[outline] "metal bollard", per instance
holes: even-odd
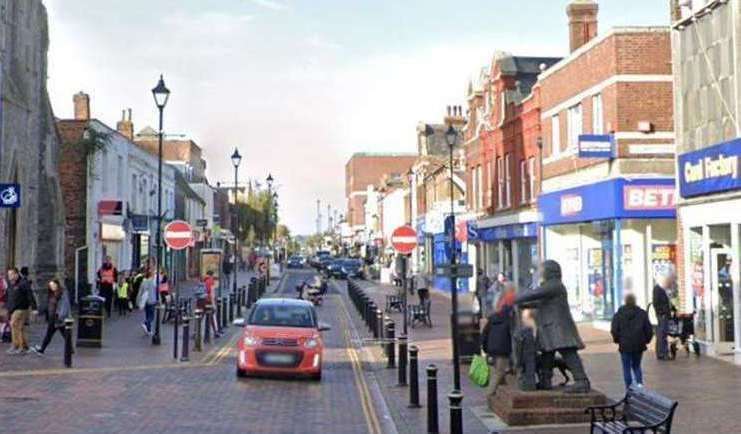
[[[174,305],[172,309],[174,313],[173,326],[173,357],[176,361],[178,358],[178,336],[179,318],[182,312],[181,308],[182,304],[178,305]]]
[[[404,334],[398,338],[398,385],[403,387],[407,386],[407,338]]]
[[[437,391],[437,367],[433,364],[426,367],[427,375],[427,416],[428,434],[439,434],[438,412]]]
[[[236,302],[236,294],[237,293],[233,292],[229,294],[229,299],[228,303],[229,307],[229,322],[231,325],[231,323],[234,319],[234,310]]]
[[[222,334],[224,329],[228,328],[228,297],[223,295],[222,300],[222,322],[220,326],[222,330]]]
[[[206,308],[204,335],[204,343],[209,344],[211,341],[211,330],[213,322],[213,306],[209,304]]]
[[[243,288],[239,288],[237,294],[236,313],[236,317],[238,318],[242,317],[242,312],[243,298],[244,292]]]
[[[457,391],[452,391],[448,396],[450,404],[450,434],[463,434],[462,411],[462,407],[461,403],[463,399],[462,393]]]
[[[387,368],[392,369],[396,367],[395,356],[395,323],[390,319],[386,324],[386,339],[389,340],[385,347],[387,359]]]
[[[375,323],[376,327],[373,328],[373,334],[374,338],[378,339],[384,337],[383,328],[384,320],[383,313],[380,309],[376,309],[375,314]]]
[[[190,319],[187,315],[182,318],[183,327],[182,348],[182,352],[180,360],[181,362],[185,362],[189,361],[189,346],[190,324]]]
[[[160,329],[161,321],[161,311],[163,306],[159,304],[155,306],[155,331],[152,337],[151,343],[154,345],[160,345],[161,343]]]
[[[203,311],[200,309],[195,309],[195,328],[194,347],[194,351],[198,351],[198,352],[202,351],[202,340],[201,342],[202,327]]]
[[[419,399],[419,390],[418,367],[418,347],[412,344],[409,348],[409,367],[410,399],[409,408],[420,408]]]
[[[222,301],[220,297],[216,297],[215,302],[216,302],[214,307],[215,311],[214,313],[216,320],[215,324],[217,329],[213,330],[214,336],[216,335],[221,327],[222,321],[222,317],[221,319],[222,313]]]
[[[73,339],[72,339],[74,320],[71,318],[66,318],[64,321],[64,337],[65,341],[64,352],[64,363],[65,367],[70,368],[72,367]]]

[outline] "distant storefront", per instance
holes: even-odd
[[[581,320],[608,320],[614,315],[625,293],[635,293],[640,305],[645,306],[650,302],[656,269],[670,266],[676,250],[675,195],[675,183],[674,179],[658,178],[634,179],[618,178],[541,195],[538,200],[542,221],[542,248],[546,259],[556,259],[562,266],[564,283],[569,291],[569,301],[574,315]]]

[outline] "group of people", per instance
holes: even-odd
[[[119,316],[126,316],[140,306],[138,300],[142,283],[148,275],[149,266],[145,265],[132,272],[119,272],[113,264],[111,257],[107,256],[97,274],[98,295],[104,299],[104,309],[107,317],[111,318],[114,306]],[[163,305],[170,301],[170,286],[167,274],[163,271],[160,275],[160,282],[157,293],[157,297]]]

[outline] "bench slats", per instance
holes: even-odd
[[[605,433],[622,433],[623,430],[631,426],[638,427],[635,423],[645,427],[663,424],[660,431],[668,433],[671,426],[671,418],[673,418],[673,412],[677,404],[676,402],[655,392],[643,388],[631,387],[626,394],[623,406],[623,412],[624,421],[593,421],[592,428]]]

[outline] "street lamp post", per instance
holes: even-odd
[[[449,235],[451,276],[450,276],[452,307],[451,317],[452,339],[453,363],[454,392],[461,392],[460,371],[460,366],[458,342],[458,310],[457,277],[455,269],[455,265],[457,260],[456,256],[455,235],[455,215],[454,192],[454,178],[453,153],[457,140],[458,132],[451,123],[446,133],[446,139],[449,150],[449,169],[450,217],[450,221],[451,230]]]
[[[272,231],[270,225],[270,217],[272,212],[273,202],[273,193],[272,188],[274,180],[271,173],[269,173],[266,179],[266,181],[268,188],[268,206],[266,214],[266,233],[265,231],[266,247],[270,244],[270,237]],[[267,271],[268,283],[270,280],[270,259],[268,256],[268,266]]]
[[[273,192],[272,198],[272,202],[273,206],[271,208],[271,212],[273,227],[272,225],[273,241],[273,249],[275,253],[276,257],[276,263],[278,263],[277,259],[280,255],[278,244],[277,233],[278,215],[277,217],[278,204],[277,200],[278,196],[277,192]]]
[[[239,214],[238,191],[238,169],[242,158],[237,148],[236,147],[231,157],[234,168],[235,178],[234,192],[235,208],[235,215],[234,236],[235,236],[233,269],[232,271],[234,275],[232,289],[232,297],[236,297],[238,284],[237,281],[239,268],[238,265],[237,254],[239,250]]]
[[[158,200],[156,221],[157,225],[156,232],[156,273],[155,284],[156,292],[158,295],[161,277],[161,273],[160,269],[161,265],[162,248],[161,244],[162,204],[162,181],[163,159],[163,113],[169,99],[170,91],[166,86],[162,75],[161,75],[156,87],[151,90],[157,107],[159,111],[158,155],[158,179],[157,202]],[[160,334],[160,309],[156,309],[155,333],[152,336],[152,345],[160,345],[161,341]]]

